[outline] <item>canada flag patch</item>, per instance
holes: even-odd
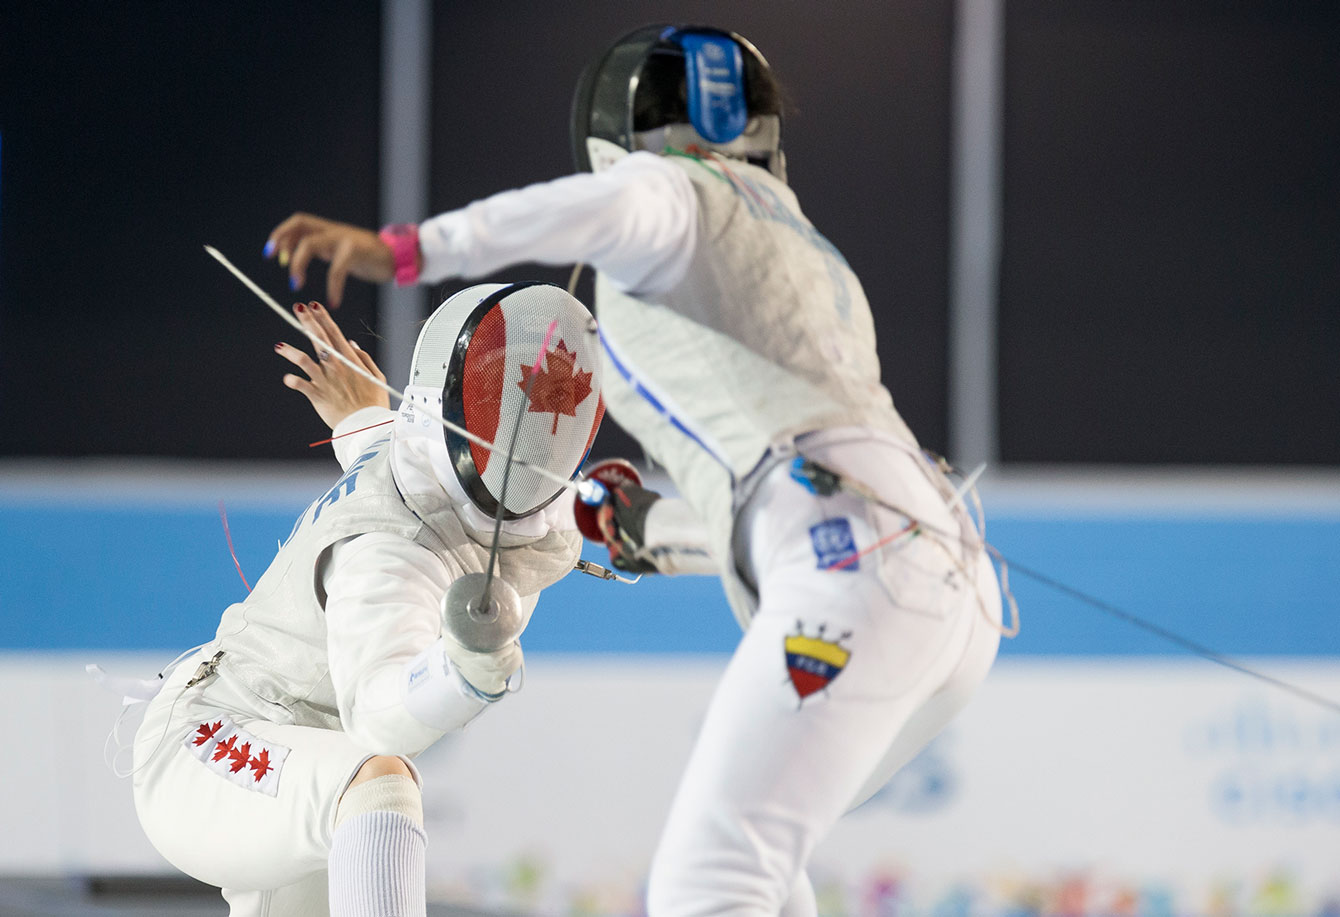
[[[236,726],[228,716],[222,716],[199,724],[183,741],[183,747],[212,771],[238,786],[273,797],[277,795],[280,772],[290,749],[277,743],[267,742]]]

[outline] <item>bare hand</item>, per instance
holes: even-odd
[[[337,309],[341,303],[347,277],[351,274],[361,279],[377,283],[390,281],[395,275],[394,258],[390,248],[382,241],[376,232],[304,213],[295,213],[281,223],[271,232],[265,248],[266,257],[278,257],[279,265],[288,267],[291,289],[298,290],[305,284],[307,267],[314,256],[330,263],[327,275],[328,299],[331,309]]]
[[[352,370],[331,355],[329,351],[336,351],[363,367],[376,378],[385,383],[385,377],[369,354],[347,339],[326,310],[317,302],[295,304],[294,313],[304,326],[319,337],[324,344],[316,346],[317,357],[316,361],[301,349],[286,343],[275,344],[275,350],[309,377],[287,374],[282,379],[285,386],[303,393],[321,418],[332,430],[345,417],[362,408],[371,406],[389,408],[389,398],[386,392]]]

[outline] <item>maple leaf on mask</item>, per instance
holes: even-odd
[[[527,412],[555,414],[550,434],[556,434],[559,415],[575,416],[577,407],[591,394],[592,373],[575,367],[576,354],[566,348],[565,342],[560,339],[556,347],[547,352],[545,366],[537,373],[527,408]],[[518,385],[524,391],[529,383],[532,373],[532,366],[521,364],[522,378]]]
[[[197,734],[194,739],[193,744],[198,747],[203,745],[213,737],[222,727],[222,722],[219,721],[212,724],[200,724],[197,729]]]
[[[251,746],[249,742],[234,749],[230,752],[229,757],[233,762],[230,767],[230,773],[237,773],[247,766],[250,755]]]
[[[273,769],[269,762],[268,749],[262,749],[258,756],[251,758],[248,765],[254,772],[254,778],[255,782],[259,782],[269,771]]]

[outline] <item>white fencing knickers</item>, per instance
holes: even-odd
[[[908,519],[848,493],[818,497],[790,479],[785,463],[767,475],[743,517],[753,572],[759,584],[760,606],[716,689],[653,861],[648,896],[649,917],[700,915],[814,915],[816,902],[803,870],[812,850],[843,813],[868,798],[935,736],[965,704],[985,676],[998,650],[1001,605],[995,572],[983,550],[961,548],[960,535],[976,545],[975,531],[960,531],[966,515],[951,512],[924,459],[876,433],[842,430],[813,434],[799,443],[802,454],[874,488],[881,497],[950,537],[919,534],[859,557],[859,551],[906,527]]]
[[[179,665],[150,706],[136,735],[134,787],[136,810],[148,838],[173,865],[197,879],[222,888],[233,917],[322,917],[327,914],[327,865],[339,799],[362,764],[372,756],[339,731],[274,723],[245,712],[217,676],[197,687],[181,690],[195,668],[195,657]]]

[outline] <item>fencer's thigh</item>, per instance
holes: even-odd
[[[148,839],[174,866],[206,883],[240,892],[279,889],[301,883],[326,869],[338,799],[369,754],[337,731],[271,723],[234,710],[212,707],[207,698],[188,690],[184,695],[171,679],[137,731],[134,792],[137,811]],[[236,754],[219,753],[218,745],[232,731],[253,747],[242,755],[239,741],[231,745]],[[225,725],[202,743],[195,741],[220,723]],[[256,749],[268,748],[267,760],[259,761]]]
[[[930,650],[921,658],[907,650],[910,643],[939,648],[944,621],[910,615],[899,646],[891,633],[875,633],[862,603],[837,600],[829,593],[789,591],[783,600],[764,602],[723,675],[682,778],[653,863],[649,887],[649,912],[653,917],[724,913],[779,914],[815,844],[826,834],[882,760],[902,726],[935,689],[944,663]],[[850,653],[825,687],[815,690],[802,669],[821,652],[835,659],[834,647]],[[922,677],[906,670],[889,679],[891,648],[918,668]],[[806,904],[796,901],[796,913],[807,913]],[[797,646],[795,636],[815,641]]]
[[[1001,600],[995,571],[984,556],[978,567],[978,590],[983,607],[969,613],[969,634],[955,668],[934,693],[912,713],[879,763],[851,802],[850,808],[854,808],[869,799],[936,737],[967,704],[985,679],[995,659],[1000,641]]]
[[[784,468],[763,484],[750,523],[753,568],[760,584],[760,606],[717,688],[673,805],[653,866],[649,900],[664,914],[694,914],[694,900],[730,905],[742,913],[775,914],[782,907],[812,849],[890,761],[911,756],[960,708],[991,664],[998,636],[989,618],[997,594],[990,590],[985,616],[978,601],[978,587],[995,579],[980,553],[965,562],[958,543],[922,536],[891,543],[860,557],[858,552],[900,532],[908,519],[847,494],[818,498],[787,479]],[[845,471],[866,464],[884,496],[945,533],[958,528],[941,495],[907,452],[857,445],[818,458],[843,460]]]
[[[850,440],[838,434],[805,446],[806,455],[875,489],[883,500],[906,511],[907,515],[880,508],[850,493],[824,497],[806,493],[790,480],[785,468],[777,469],[760,490],[761,502],[751,515],[750,536],[754,564],[761,574],[764,614],[790,613],[796,596],[809,595],[817,607],[846,604],[859,607],[867,613],[855,622],[847,645],[854,665],[858,647],[882,652],[882,668],[866,669],[873,691],[896,695],[903,701],[891,722],[897,727],[882,755],[848,803],[851,808],[868,798],[930,741],[967,704],[993,664],[1000,638],[1001,601],[996,573],[985,551],[967,549],[961,539],[976,539],[965,516],[949,510],[938,474],[919,456],[889,442]],[[818,536],[830,528],[848,534],[852,553],[870,549],[906,528],[910,515],[924,524],[922,535],[894,540],[858,558],[855,564],[819,571],[842,553],[842,544]],[[855,687],[835,680],[832,692]]]
[[[903,620],[894,623],[874,621],[870,610],[855,602],[793,588],[773,603],[764,603],[734,655],[712,699],[675,806],[677,810],[733,812],[793,826],[803,836],[821,835],[845,810],[884,757],[911,716],[938,690],[959,662],[960,654],[953,644],[954,622],[880,609]],[[824,674],[814,675],[813,669],[828,666]],[[816,689],[815,678],[828,681]]]

